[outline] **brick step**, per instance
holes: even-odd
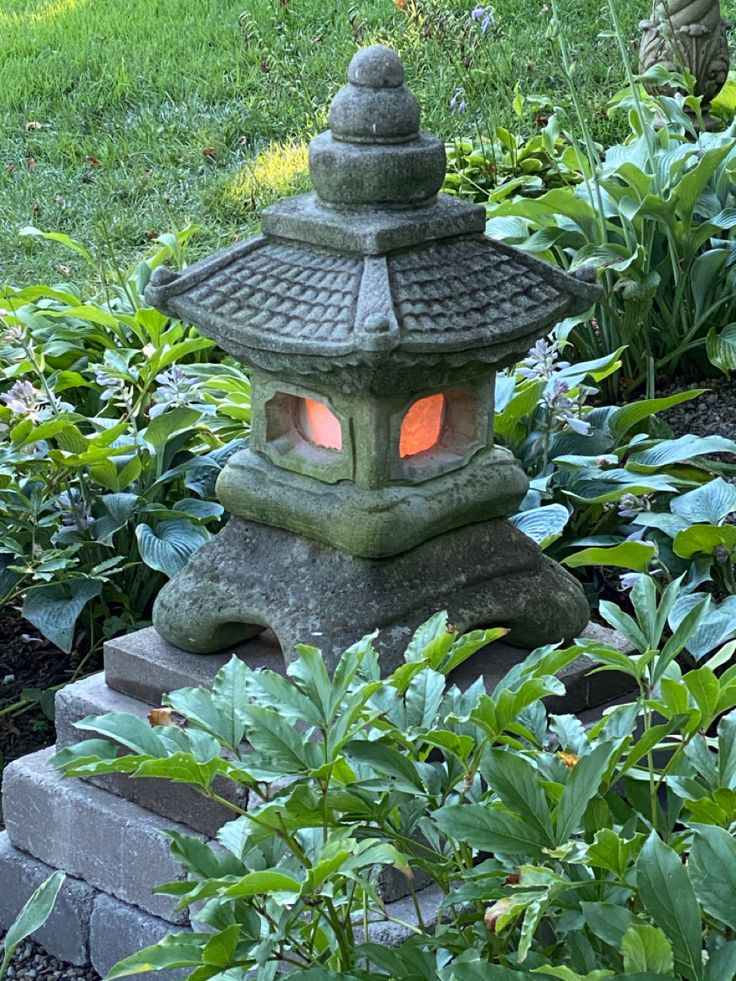
[[[82,967],[90,965],[103,977],[116,962],[146,946],[155,943],[176,928],[170,923],[114,898],[68,875],[46,924],[32,936],[48,953],[60,960]],[[4,934],[31,893],[55,870],[51,867],[15,848],[6,832],[0,832],[0,935]],[[172,981],[180,976],[180,972],[147,972],[137,976],[145,981]]]
[[[178,822],[208,837],[215,837],[220,826],[238,816],[236,812],[206,797],[187,786],[156,778],[133,778],[123,774],[109,774],[89,780],[94,785],[133,802],[154,813]],[[145,719],[152,708],[149,704],[116,691],[107,686],[102,672],[65,686],[56,695],[56,719],[57,747],[61,749],[88,738],[94,738],[95,734],[75,727],[75,723],[88,716],[98,716],[110,712],[129,713]],[[217,792],[243,810],[247,808],[248,794],[245,788],[227,780],[217,780]]]
[[[216,654],[191,654],[178,649],[161,638],[152,626],[106,642],[104,646],[104,670],[107,683],[111,688],[154,706],[160,705],[162,695],[181,688],[201,686],[210,688],[217,671],[235,654],[253,668],[265,667],[285,674],[285,663],[280,647],[273,634],[267,631],[246,643]]]
[[[163,829],[192,833],[185,825],[150,813],[139,806],[81,780],[63,780],[48,764],[54,749],[49,748],[16,760],[5,769],[3,783],[3,808],[8,836],[15,847],[52,867],[60,869],[129,904],[176,924],[187,923],[187,912],[174,912],[175,901],[171,897],[153,895],[152,888],[166,882],[185,878],[185,872],[170,854],[168,838],[162,833]]]

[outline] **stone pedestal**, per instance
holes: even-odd
[[[155,886],[184,876],[183,869],[171,858],[164,830],[171,829],[212,840],[223,823],[235,816],[231,810],[200,797],[191,788],[158,780],[134,780],[120,773],[87,781],[62,779],[48,766],[54,747],[18,759],[4,770],[3,809],[7,829],[0,836],[0,935],[9,925],[32,891],[56,868],[68,873],[55,910],[36,938],[52,955],[81,966],[91,964],[102,975],[118,960],[172,932],[189,927],[187,913],[175,912],[171,898],[152,894]],[[215,655],[187,655],[162,639],[152,627],[106,643],[104,671],[65,687],[56,696],[57,750],[86,737],[74,724],[88,716],[125,711],[144,717],[161,702],[162,693],[194,685],[210,686],[217,671],[234,653],[252,666],[284,671],[284,658],[274,637],[268,633]],[[562,677],[568,693],[549,705],[554,712],[578,712],[622,696],[624,690],[612,690],[612,683],[626,682],[624,675],[589,675],[591,662],[583,656],[566,668]],[[525,652],[499,641],[474,656],[453,675],[452,681],[465,688],[482,673],[489,691]],[[393,918],[410,922],[415,913],[401,889],[400,877],[385,876],[378,885]],[[396,924],[377,920],[370,927],[370,939],[389,945],[405,938]],[[431,921],[441,897],[431,886],[419,892],[426,919]],[[619,643],[616,634],[591,624],[586,632],[596,640]],[[241,808],[248,808],[247,794],[228,784],[221,789]]]

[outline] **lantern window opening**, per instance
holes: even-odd
[[[299,413],[298,428],[307,441],[325,449],[341,452],[343,447],[342,425],[339,419],[335,414],[325,403],[313,398],[304,397],[299,399]]]
[[[417,399],[407,410],[402,420],[400,434],[399,454],[402,459],[414,456],[430,450],[439,444],[442,436],[446,414],[446,397],[444,393],[438,393]]]

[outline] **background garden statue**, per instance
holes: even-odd
[[[695,94],[702,97],[703,120],[707,128],[711,128],[714,122],[708,112],[711,104],[726,82],[729,68],[729,53],[727,35],[731,23],[722,17],[720,0],[656,0],[650,20],[641,22],[643,33],[640,50],[640,68],[643,73],[657,65],[679,72],[686,68],[696,79]],[[660,94],[672,94],[672,89],[656,88]]]

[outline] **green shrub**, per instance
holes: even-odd
[[[158,587],[179,569],[221,519],[223,508],[214,501],[214,481],[228,456],[242,444],[250,419],[250,391],[247,379],[237,366],[221,361],[212,342],[147,306],[141,296],[153,268],[165,260],[180,264],[190,231],[161,237],[156,254],[108,288],[105,302],[87,301],[72,284],[5,289],[0,295],[0,502],[5,517],[0,537],[0,603],[23,598],[23,615],[64,651],[72,649],[80,621],[90,648],[112,634],[144,622]],[[48,234],[87,256],[83,247],[61,235]]]
[[[202,932],[176,934],[118,964],[110,979],[150,969],[189,968],[192,978],[241,977],[256,967],[260,979],[291,973],[310,980],[436,978],[451,981],[491,978],[514,981],[546,975],[573,981],[621,978],[723,981],[736,973],[736,845],[730,829],[734,819],[736,667],[715,673],[733,653],[733,643],[700,668],[682,673],[677,660],[700,621],[702,608],[693,609],[666,640],[666,619],[678,597],[677,582],[658,600],[653,580],[643,576],[632,592],[633,618],[609,603],[601,606],[603,616],[622,630],[638,652],[632,657],[600,644],[540,648],[515,667],[487,694],[481,678],[464,692],[445,685],[448,674],[500,631],[476,632],[460,638],[439,613],[417,631],[398,670],[383,680],[371,635],[346,651],[330,679],[319,650],[303,646],[286,679],[272,671],[252,671],[235,657],[218,673],[213,690],[183,689],[165,699],[181,724],[152,728],[136,717],[115,714],[83,720],[78,726],[97,737],[57,754],[55,763],[69,776],[114,772],[176,780],[232,808],[234,819],[220,829],[217,847],[171,832],[171,848],[189,875],[156,891],[178,898],[180,910],[201,903]],[[583,651],[603,670],[627,673],[637,697],[614,707],[588,729],[572,715],[548,715],[543,698],[565,691],[556,675]],[[394,950],[365,941],[367,924],[384,913],[375,885],[375,867],[392,867],[403,875],[418,912],[405,943]],[[413,882],[419,873],[443,895],[438,922],[423,922]],[[235,781],[250,792],[248,812],[226,803],[212,784],[217,777]]]

